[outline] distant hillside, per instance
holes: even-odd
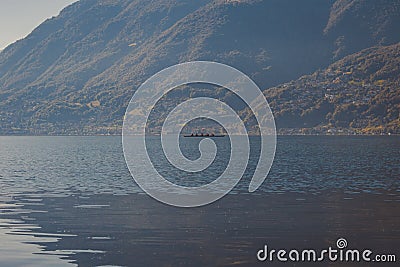
[[[370,46],[392,44],[400,41],[400,28],[396,27],[399,15],[398,8],[400,0],[392,1],[356,0],[352,1],[314,0],[303,1],[275,0],[266,1],[252,0],[231,1],[225,0],[154,0],[148,1],[132,0],[81,0],[63,10],[60,15],[46,21],[25,38],[11,45],[0,53],[0,133],[95,133],[116,131],[120,128],[123,114],[130,98],[139,85],[153,74],[167,66],[190,60],[210,60],[229,64],[248,74],[263,88],[275,86],[328,66],[337,59]]]
[[[333,5],[327,25],[324,31],[326,35],[335,40],[335,45],[334,58],[338,59],[344,56],[375,45],[386,45],[395,43],[399,41],[398,37],[395,33],[400,26],[400,2],[389,0],[337,0]]]
[[[351,133],[400,133],[400,43],[394,45],[369,48],[338,61],[327,68],[316,72],[311,75],[304,76],[297,80],[266,90],[265,94],[271,105],[279,128],[284,129],[283,132],[328,133],[346,132]]]

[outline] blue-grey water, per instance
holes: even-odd
[[[373,248],[377,251],[400,255],[400,140],[398,136],[353,137],[347,136],[278,137],[276,157],[268,178],[255,193],[248,193],[247,189],[258,158],[259,139],[251,138],[251,158],[243,179],[227,197],[204,207],[188,209],[171,207],[156,201],[144,194],[131,177],[124,161],[120,137],[0,137],[0,266],[219,266],[252,266],[257,263],[256,252],[266,244],[279,248],[319,248],[334,244],[339,237],[345,237],[352,247]],[[157,136],[148,139],[150,155],[156,168],[170,180],[178,184],[193,186],[210,182],[223,171],[229,158],[229,138],[216,139],[218,150],[217,159],[207,170],[199,174],[189,174],[177,170],[165,160]],[[182,139],[181,149],[186,156],[193,159],[199,156],[197,139]]]

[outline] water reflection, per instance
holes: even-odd
[[[252,169],[251,165],[245,177],[232,194],[217,202],[201,208],[187,209],[174,208],[160,203],[143,194],[134,184],[124,164],[118,138],[39,138],[5,139],[1,136],[0,157],[0,266],[62,266],[66,265],[93,266],[227,266],[231,265],[252,266],[256,263],[255,253],[266,244],[276,248],[324,248],[335,243],[337,238],[344,236],[352,247],[373,249],[377,252],[399,254],[400,240],[400,189],[399,185],[400,169],[400,144],[398,138],[385,138],[287,137],[279,139],[276,161],[262,189],[255,194],[245,194]]]
[[[400,245],[399,212],[400,198],[397,194],[385,195],[360,194],[349,199],[348,195],[341,192],[330,193],[314,196],[293,193],[258,196],[246,195],[230,195],[215,203],[202,208],[188,209],[175,208],[159,203],[144,195],[136,194],[125,196],[99,195],[88,197],[75,196],[55,198],[47,196],[41,200],[42,206],[26,204],[22,206],[13,204],[23,202],[22,196],[16,197],[2,208],[2,219],[0,228],[2,241],[13,244],[6,252],[13,267],[28,261],[43,260],[42,266],[57,266],[64,262],[53,260],[57,257],[82,266],[116,265],[121,266],[182,266],[229,265],[251,266],[256,263],[255,252],[265,244],[280,248],[322,248],[334,244],[337,238],[344,237],[348,240],[352,247],[371,248],[378,252],[388,252],[397,253]],[[8,260],[2,256],[2,266],[6,266]]]

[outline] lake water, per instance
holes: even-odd
[[[258,158],[258,138],[251,138],[252,154],[245,176],[231,193],[221,200],[203,207],[188,209],[171,207],[156,201],[144,194],[131,177],[124,161],[120,137],[0,137],[0,266],[252,266],[257,263],[256,252],[266,244],[274,248],[299,249],[332,247],[340,237],[346,238],[351,248],[370,248],[377,252],[400,255],[400,136],[355,137],[311,136],[293,137],[278,137],[277,154],[268,178],[255,193],[248,193],[247,189]],[[156,136],[149,139],[149,150],[159,171],[174,183],[190,186],[208,183],[217,177],[225,168],[229,155],[229,138],[215,139],[219,148],[216,161],[203,173],[190,175],[176,170],[163,157]],[[192,158],[198,157],[197,140],[185,139],[182,144],[184,154]],[[292,267],[300,264],[286,263]]]

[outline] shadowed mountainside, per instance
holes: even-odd
[[[271,105],[279,128],[300,128],[299,133],[322,132],[328,132],[337,133],[338,131],[364,133],[400,133],[400,118],[399,114],[400,108],[400,43],[391,46],[375,47],[369,48],[348,56],[324,69],[302,77],[298,80],[283,84],[266,90],[265,94]]]
[[[95,133],[119,129],[128,102],[135,90],[144,80],[165,67],[181,62],[192,60],[210,60],[225,63],[242,70],[257,82],[260,87],[265,88],[278,85],[327,66],[337,59],[370,46],[391,44],[400,41],[400,32],[398,26],[400,1],[332,0],[287,1],[258,1],[254,0],[232,1],[222,0],[178,1],[170,0],[136,1],[82,0],[64,9],[59,15],[46,21],[25,38],[7,47],[0,55],[0,114],[1,132],[7,133]]]

